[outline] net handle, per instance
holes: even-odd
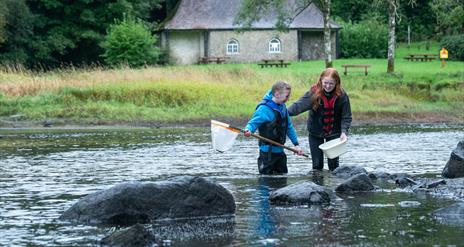
[[[291,147],[286,146],[282,144],[272,140],[265,137],[263,137],[257,134],[251,133],[251,136],[260,140],[264,141],[273,145],[278,146],[291,151],[295,153],[296,153],[300,152],[296,149]],[[234,129],[243,133],[245,132],[244,130],[237,127],[231,126],[229,124],[228,128],[230,128]],[[302,156],[309,158],[309,157],[307,154],[303,153]]]

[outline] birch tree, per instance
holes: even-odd
[[[396,37],[396,29],[397,19],[399,16],[398,11],[402,2],[407,1],[405,0],[386,0],[388,1],[381,0],[377,0],[375,3],[379,5],[388,5],[384,6],[388,9],[388,23],[389,31],[388,44],[387,59],[388,63],[387,68],[387,73],[394,73],[394,59],[395,55]],[[408,0],[408,4],[413,5],[415,4],[415,0]]]
[[[389,34],[388,43],[387,59],[388,63],[387,68],[387,73],[393,73],[394,71],[394,59],[395,55],[396,35],[395,31],[396,27],[396,21],[397,11],[399,3],[399,0],[388,0],[388,14],[389,12],[388,19]]]
[[[321,5],[323,14],[324,22],[324,46],[325,60],[326,68],[333,67],[332,56],[332,48],[331,50],[332,44],[331,39],[330,20],[330,16],[331,0],[320,0],[319,3]]]
[[[274,11],[277,13],[277,18],[275,26],[278,30],[283,31],[287,30],[293,20],[313,3],[321,9],[323,15],[324,29],[324,49],[325,63],[326,67],[333,67],[332,56],[332,51],[331,32],[329,20],[330,20],[330,16],[331,0],[295,0],[291,1],[285,0],[242,0],[241,3],[240,9],[235,19],[234,23],[240,25],[245,29],[251,28],[253,23],[259,21],[264,16]]]

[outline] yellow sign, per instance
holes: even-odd
[[[448,57],[448,51],[444,48],[443,47],[440,51],[440,59],[447,59]]]

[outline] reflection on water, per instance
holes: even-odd
[[[218,234],[189,235],[185,230],[188,226],[184,224],[158,224],[153,227],[165,242],[174,245],[237,245],[254,246],[363,245],[432,245],[461,244],[464,240],[463,227],[443,224],[433,220],[429,214],[435,209],[448,205],[452,202],[424,196],[387,191],[346,196],[328,206],[310,206],[287,207],[270,205],[268,201],[269,192],[299,181],[308,180],[333,189],[342,181],[331,176],[329,172],[309,173],[312,161],[288,153],[288,176],[257,176],[256,159],[258,154],[255,140],[239,137],[231,151],[223,153],[214,152],[211,148],[209,128],[188,128],[166,129],[156,129],[64,130],[0,130],[0,193],[0,246],[52,245],[59,246],[95,246],[101,238],[115,229],[68,224],[57,220],[60,214],[84,195],[124,182],[134,180],[152,181],[180,175],[196,175],[214,178],[234,194],[237,206],[235,224],[228,224],[223,233]],[[464,138],[463,126],[425,126],[414,126],[354,128],[348,144],[348,153],[341,157],[341,165],[359,165],[370,171],[381,171],[393,173],[439,174],[457,143]],[[302,147],[308,146],[304,131],[300,131]],[[208,223],[202,223],[204,233],[210,232]],[[207,236],[216,235],[212,240]]]

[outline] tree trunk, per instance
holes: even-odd
[[[331,46],[332,48],[331,36],[331,32],[329,20],[330,16],[330,10],[331,0],[324,0],[323,3],[323,8],[322,13],[323,11],[324,29],[324,46],[325,60],[326,68],[328,68],[333,67],[332,58],[332,53]]]
[[[388,49],[388,53],[387,57],[388,61],[387,73],[393,73],[394,71],[394,66],[395,46],[395,41],[396,37],[395,33],[396,21],[396,1],[394,0],[390,0],[389,3],[389,32]]]

